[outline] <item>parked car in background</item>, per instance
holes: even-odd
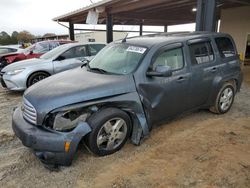
[[[28,87],[41,80],[47,77],[60,72],[78,67],[84,64],[84,60],[90,61],[106,44],[96,43],[88,43],[84,44],[76,43],[69,43],[71,44],[66,44],[58,47],[46,53],[38,58],[36,58],[25,60],[9,65],[3,69],[2,68],[1,75],[1,80],[2,86],[10,90],[24,90]]]
[[[43,54],[49,51],[58,46],[69,43],[72,43],[72,41],[69,41],[59,40],[57,41],[44,41],[38,42],[30,46],[29,47],[19,51],[13,52],[7,53],[9,54],[0,55],[0,70],[4,67],[11,63],[23,60],[32,58],[39,57]]]
[[[4,46],[0,46],[0,56],[2,56],[6,54],[13,53],[21,53],[25,50],[19,46],[21,45],[6,45]]]
[[[95,57],[86,67],[82,67],[55,75],[36,84],[27,90],[23,97],[23,104],[14,111],[12,127],[15,133],[22,141],[25,146],[32,148],[39,159],[48,164],[70,165],[80,141],[84,141],[91,152],[100,156],[112,154],[122,148],[130,136],[133,143],[138,145],[143,137],[147,137],[150,131],[154,125],[161,124],[182,113],[199,109],[210,109],[213,113],[222,114],[228,112],[233,104],[235,94],[240,90],[242,81],[242,73],[240,67],[240,61],[232,38],[228,34],[204,32],[195,32],[193,33],[169,33],[130,38],[117,42],[111,43],[98,53]]]

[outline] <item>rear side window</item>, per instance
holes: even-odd
[[[220,37],[215,39],[220,55],[222,58],[231,57],[236,55],[236,52],[233,45],[231,40],[228,38],[224,37]]]
[[[158,55],[153,64],[153,70],[155,70],[156,66],[167,66],[171,68],[171,70],[176,70],[181,69],[184,65],[183,55],[182,48],[175,48],[177,49],[173,49],[164,51]]]
[[[202,42],[193,44],[190,45],[190,49],[192,60],[192,64],[199,64],[206,63],[210,62],[214,60],[214,54],[210,42]]]

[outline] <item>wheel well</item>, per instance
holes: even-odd
[[[236,91],[237,93],[238,84],[236,79],[231,79],[233,80],[226,81],[226,83],[229,83],[233,85],[235,93]]]
[[[48,75],[49,76],[51,76],[51,74],[46,71],[38,71],[34,72],[28,76],[27,80],[26,81],[26,85],[28,88],[28,82],[31,76],[37,73],[44,73]]]

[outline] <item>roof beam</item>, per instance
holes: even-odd
[[[249,0],[228,0],[234,3],[237,3],[250,6],[250,4]]]
[[[135,10],[140,8],[149,7],[155,5],[164,4],[172,1],[174,0],[139,0],[141,1],[136,1],[125,6],[121,6],[121,4],[119,4],[116,6],[112,6],[110,10],[110,13],[113,14],[117,13],[130,11]]]
[[[155,11],[159,12],[157,11],[162,10],[177,9],[182,7],[193,6],[195,4],[196,6],[196,2],[192,2],[191,0],[179,0],[181,1],[176,1],[163,4],[159,5],[153,6],[150,7],[137,10],[135,11],[138,12],[150,12]]]

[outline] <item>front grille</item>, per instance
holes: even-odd
[[[33,124],[36,124],[37,116],[36,110],[35,109],[31,103],[26,99],[24,97],[23,102],[23,108],[22,106],[23,115],[24,119]]]

